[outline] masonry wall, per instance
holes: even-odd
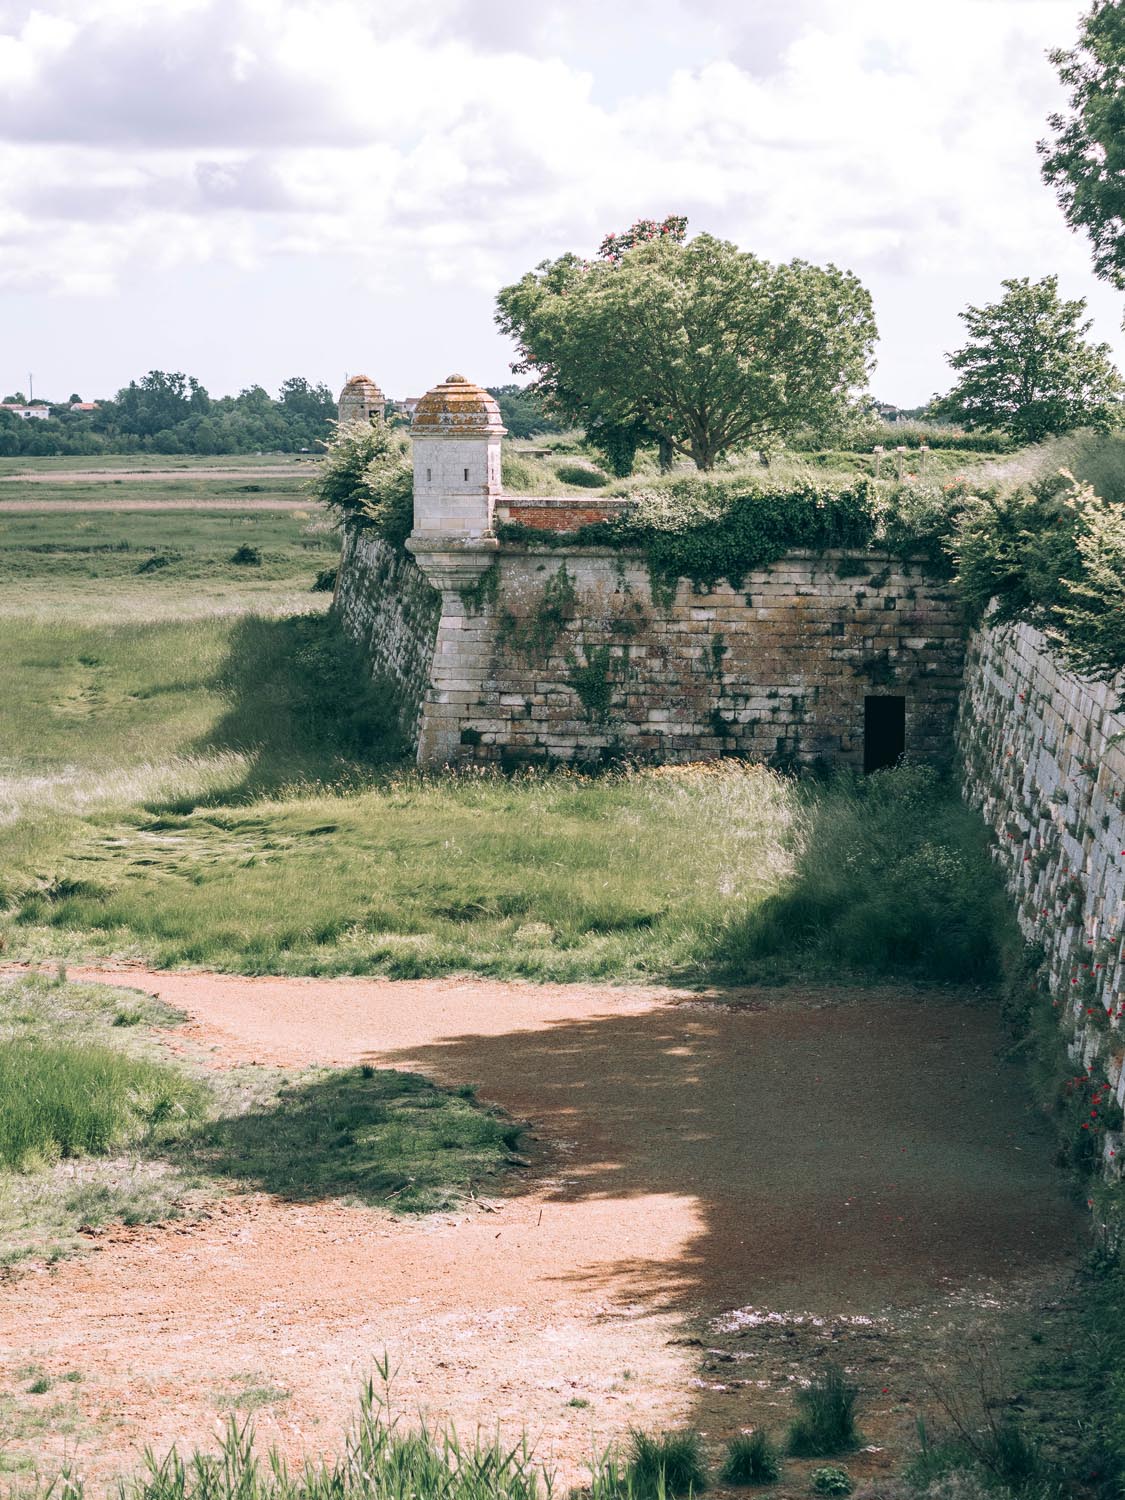
[[[1007,627],[975,631],[970,641],[957,739],[964,770],[964,793],[998,835],[998,852],[1026,939],[1042,945],[1061,1018],[1072,1034],[1075,1059],[1104,1069],[1121,1102],[1125,1102],[1125,1033],[1117,1028],[1125,1001],[1125,743],[1125,718],[1114,709],[1121,692],[1103,683],[1083,681],[1065,670],[1030,626]],[[1113,1136],[1106,1149],[1120,1155],[1120,1141]]]
[[[864,553],[793,554],[748,576],[737,590],[725,583],[705,592],[682,580],[671,598],[654,591],[643,559],[599,548],[541,550],[504,543],[488,573],[466,601],[460,630],[475,643],[489,643],[455,689],[463,759],[514,761],[552,759],[586,762],[617,753],[660,761],[683,761],[729,754],[775,763],[812,762],[863,765],[864,697],[891,694],[905,697],[907,754],[937,762],[950,759],[964,645],[959,613],[946,580],[934,577],[924,564]]]
[[[411,744],[417,740],[423,704],[430,679],[440,608],[440,596],[427,582],[413,561],[370,532],[345,532],[334,606],[348,635],[362,647],[376,676],[387,679],[399,708],[403,733]]]

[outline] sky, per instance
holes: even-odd
[[[1039,172],[1035,146],[1063,95],[1046,50],[1072,44],[1084,6],[1066,0],[561,0],[21,0],[0,0],[0,396],[28,387],[51,399],[108,394],[152,367],[194,373],[214,395],[302,375],[338,388],[349,374],[368,373],[392,396],[417,395],[456,369],[485,385],[510,380],[511,345],[492,325],[496,289],[567,249],[592,256],[605,232],[671,213],[772,261],[799,258],[851,268],[872,291],[880,333],[873,393],[911,407],[952,383],[945,356],[961,342],[960,309],[998,298],[1002,277],[1058,275],[1064,295],[1087,297],[1095,331],[1125,368],[1124,298],[1092,277],[1087,241],[1069,231]]]

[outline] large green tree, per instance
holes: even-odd
[[[518,370],[535,373],[538,387],[561,413],[593,430],[642,430],[709,470],[729,450],[767,444],[807,427],[821,428],[837,421],[869,374],[876,331],[870,296],[853,274],[799,260],[775,266],[705,233],[684,244],[681,219],[640,227],[656,231],[608,237],[599,260],[586,261],[571,253],[545,263],[497,295],[497,323],[519,344]]]
[[[1082,321],[1086,306],[1085,299],[1061,300],[1056,275],[1034,282],[1022,277],[1003,281],[1004,295],[997,303],[968,308],[960,315],[970,338],[948,361],[960,377],[953,389],[936,403],[936,412],[969,428],[1003,428],[1020,442],[1033,442],[1080,427],[1110,425],[1119,413],[1122,382],[1109,357],[1109,345],[1087,342],[1091,320]]]
[[[1039,143],[1044,179],[1053,187],[1070,226],[1086,232],[1092,241],[1096,274],[1125,291],[1125,7],[1120,0],[1097,0],[1082,21],[1078,43],[1073,49],[1052,51],[1051,57],[1068,92],[1068,110],[1048,118],[1054,137]]]

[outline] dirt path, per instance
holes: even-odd
[[[280,477],[307,474],[313,466],[309,462],[248,467],[141,468],[81,469],[51,471],[29,470],[0,474],[0,483],[42,484],[134,482],[138,480],[183,481],[219,479],[276,479]]]
[[[900,1440],[913,1422],[920,1370],[953,1346],[986,1303],[1023,1308],[1042,1296],[1075,1248],[1076,1222],[1021,1093],[1019,1073],[996,1062],[1000,1034],[992,1007],[955,997],[885,992],[760,992],[732,1005],[687,1001],[666,991],[452,981],[302,980],[71,970],[73,979],[106,979],[147,990],[190,1015],[172,1043],[219,1066],[369,1063],[417,1068],[447,1083],[477,1082],[484,1097],[533,1122],[532,1162],[491,1203],[414,1223],[335,1203],[291,1205],[262,1195],[233,1196],[195,1225],[106,1233],[89,1259],[13,1281],[0,1298],[0,1332],[9,1373],[33,1363],[56,1375],[79,1369],[85,1467],[102,1475],[134,1461],[137,1443],[203,1440],[239,1382],[275,1392],[258,1413],[259,1432],[295,1453],[333,1447],[371,1358],[386,1348],[399,1368],[399,1401],[459,1424],[523,1428],[573,1476],[592,1447],[629,1427],[691,1422],[713,1438],[786,1410],[795,1358],[816,1361],[830,1348],[860,1373],[870,1397],[866,1428],[880,1448]],[[854,1471],[877,1471],[889,1459],[873,1452]]]
[[[80,512],[190,510],[227,511],[311,511],[321,508],[311,497],[306,499],[264,498],[228,499],[210,497],[175,499],[154,497],[150,499],[132,499],[112,498],[101,501],[52,500],[48,501],[11,501],[0,498],[0,514],[35,514]]]

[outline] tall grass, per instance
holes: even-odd
[[[154,1129],[197,1117],[203,1108],[204,1092],[179,1070],[130,1057],[105,1047],[73,1043],[10,1039],[0,1043],[0,1164],[14,1170],[64,1157],[105,1154]]]
[[[375,972],[406,978],[468,970],[502,977],[647,979],[709,972],[711,948],[722,929],[773,890],[792,865],[787,832],[799,813],[793,787],[764,768],[627,773],[594,779],[566,773],[528,775],[511,781],[497,774],[451,778],[399,773],[339,787],[299,785],[256,796],[250,785],[237,801],[229,796],[42,826],[42,840],[28,839],[16,912],[5,924],[9,951],[21,955],[125,952],[168,965],[191,964],[248,972],[315,973]]]
[[[279,783],[285,764],[270,774],[246,762],[242,785],[139,809],[28,823],[7,877],[15,909],[3,924],[10,953],[25,958],[127,954],[165,965],[195,965],[255,973],[379,973],[406,979],[459,971],[560,981],[590,979],[748,982],[795,972],[985,982],[995,974],[995,929],[1004,908],[977,819],[932,772],[917,768],[803,786],[762,768],[731,765],[586,777],[570,773],[429,778],[412,772],[349,780],[338,787]]]
[[[341,1197],[412,1214],[453,1206],[475,1185],[502,1174],[524,1131],[521,1123],[476,1101],[472,1087],[440,1088],[421,1075],[371,1067],[309,1070],[295,1075],[267,1069],[207,1071],[178,1059],[170,1063],[152,1031],[183,1021],[183,1015],[147,995],[38,975],[0,979],[0,1267],[34,1254],[67,1254],[80,1226],[110,1222],[158,1222],[179,1216],[232,1181],[294,1202]]]
[[[638,1500],[664,1500],[668,1497],[689,1496],[701,1492],[707,1485],[702,1446],[698,1435],[690,1431],[666,1432],[655,1436],[634,1429],[629,1436],[628,1461],[625,1473],[625,1485],[629,1495]]]
[[[550,1500],[556,1492],[555,1475],[535,1455],[526,1438],[508,1444],[499,1437],[462,1441],[454,1431],[401,1426],[370,1382],[361,1396],[359,1415],[336,1458],[311,1461],[294,1469],[275,1448],[258,1453],[251,1422],[229,1418],[216,1453],[196,1451],[185,1455],[174,1448],[162,1457],[146,1448],[142,1472],[118,1483],[115,1500]],[[645,1500],[689,1492],[680,1486],[636,1489],[632,1476],[609,1455],[594,1455],[589,1482],[580,1491],[587,1500]],[[54,1480],[19,1487],[20,1500],[84,1500],[88,1488],[79,1474],[65,1473]],[[699,1461],[696,1438],[692,1470]]]
[[[805,1458],[829,1456],[853,1450],[861,1441],[856,1425],[855,1412],[859,1391],[837,1366],[830,1366],[807,1386],[797,1390],[794,1398],[797,1414],[788,1434],[787,1449],[792,1456]]]
[[[793,969],[812,966],[879,975],[906,974],[941,981],[987,981],[997,977],[997,934],[1005,925],[1003,892],[988,859],[986,835],[975,815],[961,803],[954,788],[929,768],[910,766],[860,779],[842,775],[809,794],[793,871],[741,922],[731,925],[721,945],[729,977],[750,971],[767,958]]]
[[[780,1456],[768,1433],[760,1429],[749,1434],[741,1433],[730,1439],[720,1477],[725,1484],[735,1486],[764,1485],[776,1482],[781,1474]]]
[[[987,464],[976,472],[983,482],[1000,484],[1006,488],[1014,488],[1047,479],[1064,469],[1092,486],[1097,494],[1109,500],[1125,503],[1125,434],[1080,431],[1027,447],[1010,456]]]

